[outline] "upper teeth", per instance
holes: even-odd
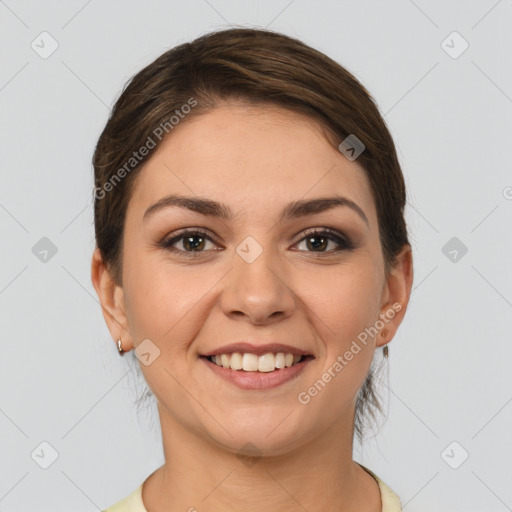
[[[231,354],[225,354],[210,356],[209,359],[217,365],[234,370],[269,372],[282,368],[292,366],[300,361],[302,356],[289,353],[267,353],[260,356],[250,353],[241,353],[235,352]]]

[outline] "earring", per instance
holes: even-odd
[[[383,356],[386,358],[390,357],[389,356],[389,349],[388,344],[385,344],[383,348]],[[382,333],[381,331],[381,336],[385,337],[386,336],[386,332],[384,330]]]
[[[122,343],[120,338],[119,338],[117,343],[118,347],[118,348],[120,355],[124,355],[124,351],[122,347]]]

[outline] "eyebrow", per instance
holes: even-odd
[[[174,195],[170,195],[162,198],[152,205],[147,208],[143,216],[144,221],[157,212],[165,208],[174,207],[178,207],[189,210],[207,216],[217,217],[228,221],[233,219],[234,215],[229,206],[207,198]],[[367,216],[360,206],[353,201],[343,196],[332,196],[332,197],[293,201],[287,204],[281,213],[280,222],[293,219],[317,214],[338,207],[346,207],[350,208],[358,214],[369,227],[369,222]]]

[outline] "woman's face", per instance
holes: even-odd
[[[283,453],[332,431],[352,427],[355,397],[367,374],[376,345],[385,342],[383,337],[364,335],[379,319],[379,315],[393,310],[393,290],[386,279],[378,230],[377,215],[369,184],[362,167],[331,147],[314,120],[282,109],[228,104],[179,124],[148,161],[138,177],[126,214],[123,248],[123,287],[117,290],[118,319],[126,328],[119,332],[125,351],[145,342],[139,356],[144,377],[157,398],[163,425],[183,428],[236,453],[248,442],[263,453]],[[204,355],[226,353],[219,363],[239,364],[231,352],[247,353],[244,364],[260,364],[259,349],[269,343],[289,346],[264,348],[262,352],[308,354],[306,360],[296,366],[250,373],[214,365]],[[191,198],[179,204],[151,208],[169,196]],[[385,324],[388,342],[399,325],[398,314]],[[345,197],[346,205],[330,206],[314,200]],[[271,369],[282,356],[263,357],[261,369]],[[254,347],[224,347],[237,343],[248,343]],[[329,229],[335,234],[309,234]],[[196,208],[192,206],[201,200],[209,203]],[[230,211],[231,217],[218,215]]]

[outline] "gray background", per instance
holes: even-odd
[[[381,384],[389,417],[378,434],[355,449],[354,457],[372,469],[400,495],[405,511],[512,511],[511,370],[512,245],[511,240],[512,200],[511,145],[512,123],[512,4],[511,0],[451,1],[281,1],[237,2],[233,0],[154,1],[123,1],[77,0],[62,2],[0,0],[0,174],[0,219],[1,235],[0,304],[2,348],[0,359],[0,511],[92,511],[104,508],[128,494],[163,462],[160,435],[151,418],[157,411],[143,407],[139,416],[133,402],[145,388],[135,377],[132,361],[119,357],[104,322],[90,278],[90,260],[94,245],[92,218],[92,149],[126,80],[166,49],[213,29],[234,25],[267,27],[299,38],[332,57],[353,72],[373,94],[395,139],[409,191],[407,215],[415,258],[415,280],[407,317],[390,345],[389,386]],[[59,456],[47,470],[39,466],[50,461],[53,448]],[[58,252],[42,252],[48,245],[47,236]]]

